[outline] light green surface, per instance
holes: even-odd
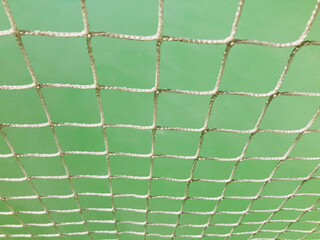
[[[141,42],[100,37],[94,37],[92,43],[99,83],[103,85],[149,89],[154,87],[156,52],[156,42]],[[93,79],[84,38],[54,38],[38,36],[21,36],[39,83],[93,84]],[[207,91],[214,88],[225,48],[223,45],[201,45],[176,42],[163,42],[161,49],[160,88]],[[311,0],[268,0],[249,0],[245,3],[236,38],[277,42],[287,42],[297,40],[303,31],[316,2]],[[247,45],[235,45],[231,50],[219,90],[267,93],[274,88],[294,47],[278,48]],[[229,35],[238,3],[234,0],[165,0],[163,35],[211,39],[223,39]],[[140,35],[152,35],[156,33],[158,4],[157,0],[87,0],[87,8],[91,30]],[[9,0],[18,29],[70,32],[80,32],[83,28],[80,1]],[[100,117],[94,89],[43,88],[42,92],[53,122],[100,123]],[[153,93],[133,93],[114,90],[101,90],[101,97],[106,123],[152,126],[153,110]],[[186,95],[171,93],[160,93],[158,100],[157,126],[199,128],[203,126],[211,96]],[[219,95],[215,101],[208,128],[218,128],[247,130],[253,128],[268,98],[227,95]],[[320,97],[280,96],[273,100],[260,126],[264,129],[296,130],[305,127],[319,107]],[[0,90],[0,123],[46,123],[47,119],[35,89],[21,90]],[[305,46],[298,52],[279,91],[298,92],[320,92],[319,66],[320,46]],[[21,85],[33,83],[14,36],[0,36],[0,85]],[[49,127],[33,128],[15,128],[3,127],[4,131],[17,153],[57,153],[57,148]],[[56,132],[63,151],[105,151],[101,128],[55,127]],[[147,154],[151,151],[152,131],[123,128],[106,128],[110,151]],[[239,156],[250,134],[208,132],[205,136],[200,156],[207,157],[233,158]],[[156,154],[171,154],[185,156],[194,156],[199,142],[200,133],[160,130],[156,132],[155,149]],[[279,157],[284,155],[298,134],[258,133],[251,142],[245,157]],[[105,156],[77,155],[66,155],[65,160],[71,175],[108,175]],[[29,176],[61,176],[65,173],[60,157],[21,157],[19,159]],[[110,156],[110,166],[112,175],[149,176],[150,158]],[[153,177],[189,178],[193,160],[156,157],[153,164]],[[228,179],[236,162],[201,160],[196,165],[193,178],[198,179]],[[279,161],[246,160],[239,163],[233,179],[266,179]],[[286,160],[275,173],[274,178],[287,178],[306,177],[320,162],[315,160],[298,160]],[[320,157],[320,132],[304,135],[289,156],[293,157]],[[151,184],[151,195],[184,197],[187,183],[159,180],[153,180]],[[148,180],[117,179],[111,180],[114,194],[147,194]],[[65,195],[73,193],[67,180],[38,180],[32,182],[41,195]],[[226,183],[191,182],[188,197],[219,197]],[[77,192],[109,193],[109,182],[105,179],[74,179],[72,181]],[[228,187],[225,196],[255,196],[263,183],[232,182]],[[0,182],[0,195],[5,196],[35,195],[27,182]],[[274,181],[267,184],[261,196],[290,194],[302,181]],[[0,178],[20,178],[24,176],[14,158],[0,158]],[[182,200],[149,199],[149,210],[168,211],[180,211]],[[111,202],[109,197],[78,196],[82,208],[111,208]],[[219,204],[218,211],[243,211],[249,206],[250,199],[224,199]],[[146,209],[146,200],[130,197],[116,197],[114,203],[116,208]],[[217,201],[197,200],[187,200],[183,211],[191,212],[212,211]],[[40,211],[44,209],[37,200],[7,200],[15,211]],[[65,199],[43,199],[47,209],[77,209],[75,199]],[[316,195],[291,198],[283,208],[307,208],[317,201]],[[251,210],[264,209],[276,209],[284,199],[259,199],[252,205]],[[116,211],[116,221],[145,221],[145,213],[136,213],[125,211]],[[178,221],[176,215],[148,213],[148,222],[174,224]],[[79,213],[50,213],[56,223],[82,221]],[[180,224],[206,224],[210,216],[185,214],[180,219]],[[236,223],[241,215],[217,214],[212,219],[211,224]],[[85,220],[113,220],[112,214],[106,212],[84,211]],[[46,215],[18,214],[25,223],[50,223]],[[319,180],[313,179],[304,185],[297,193],[320,193]],[[271,213],[249,213],[242,219],[242,223],[265,221]],[[294,211],[280,211],[273,216],[272,220],[294,220],[302,212]],[[118,231],[144,232],[144,226],[118,222]],[[318,15],[307,39],[320,41],[320,19]],[[173,227],[147,226],[147,232],[168,235],[173,234]],[[207,228],[206,234],[228,234],[233,227],[226,226],[212,226]],[[177,227],[176,235],[200,235],[202,228]],[[114,224],[87,223],[91,231],[114,230]],[[84,225],[58,226],[62,233],[86,231]],[[47,234],[56,233],[54,227],[29,227],[33,234]],[[0,11],[0,30],[8,30],[10,25],[2,5]],[[312,230],[317,223],[300,223],[292,224],[289,229]],[[260,224],[239,225],[234,232],[247,232],[257,230]],[[267,223],[262,230],[280,230],[285,228],[289,223]],[[27,233],[24,229],[1,227],[0,233],[15,234]],[[14,216],[0,216],[0,224],[20,224]],[[319,221],[319,211],[311,211],[300,219]],[[304,233],[286,232],[279,238],[300,239]],[[92,239],[114,239],[116,235],[93,233]],[[0,154],[11,153],[2,136],[0,142]],[[144,239],[139,235],[121,234],[119,239]],[[256,238],[274,238],[277,233],[258,233]],[[65,236],[65,239],[90,239],[86,236]],[[249,235],[238,235],[229,239],[248,239]],[[10,211],[1,200],[0,212]],[[307,239],[320,239],[319,233],[313,233]],[[313,124],[312,129],[320,129],[319,119]],[[204,239],[224,239],[217,237],[208,237]],[[160,239],[149,235],[146,239]],[[186,236],[178,239],[191,239]],[[319,170],[314,176],[320,176]]]

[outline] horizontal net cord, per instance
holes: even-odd
[[[16,156],[20,158],[23,157],[59,157],[61,154],[66,155],[105,155],[107,152],[101,152],[81,151],[65,151],[61,153],[23,153],[11,154],[13,153],[5,154],[0,154],[0,158],[8,158]],[[143,158],[149,158],[152,154],[138,154],[119,152],[109,152],[109,156],[123,156]],[[255,160],[268,161],[278,161],[283,159],[283,157],[248,157],[244,158],[241,158],[241,161]],[[239,157],[233,158],[228,158],[206,157],[199,157],[198,161],[199,160],[226,161],[235,162],[239,160]],[[164,158],[188,159],[192,159],[195,157],[193,156],[170,155],[162,154],[155,154],[155,157]],[[294,160],[298,160],[315,161],[320,160],[320,157],[302,157],[297,156],[295,157],[287,157],[286,161]]]
[[[28,238],[35,237],[60,237],[60,235],[58,234],[38,234],[34,235],[28,234],[0,234],[0,237],[6,237],[15,238],[24,237]],[[166,235],[154,233],[137,232],[131,231],[118,231],[119,234],[123,234],[142,235],[154,236],[164,238],[169,238],[173,236],[171,235]],[[62,233],[62,235],[67,236],[87,235],[89,233],[85,231],[83,232],[78,232]],[[175,238],[187,238],[185,237],[194,238],[199,238],[203,235],[174,235]],[[90,231],[90,233],[97,234],[114,234],[117,232],[115,231]],[[204,237],[227,237],[230,235],[228,234],[205,234]],[[234,233],[232,234],[236,236],[245,235],[249,235],[254,233],[254,231],[249,231],[247,232],[240,232]],[[283,231],[281,230],[261,230],[261,232],[266,233],[283,233]],[[288,230],[288,232],[307,233],[311,232],[310,231],[300,230]],[[271,240],[275,238],[252,238],[255,239],[269,239]],[[320,233],[320,231],[316,231],[313,233]],[[109,239],[107,240],[113,240],[111,239],[107,238]],[[280,239],[284,239],[286,238],[282,238]]]
[[[0,36],[10,35],[14,35],[18,34],[22,36],[25,35],[43,36],[50,37],[63,37],[67,38],[74,37],[82,37],[87,38],[88,36],[93,37],[106,37],[122,39],[141,41],[175,41],[179,42],[200,44],[213,45],[218,45],[234,43],[235,44],[243,44],[264,46],[271,47],[279,47],[281,48],[298,46],[302,43],[306,43],[312,45],[320,45],[320,41],[307,40],[307,41],[302,40],[298,40],[286,43],[274,42],[263,41],[244,39],[234,39],[229,37],[222,39],[215,40],[213,39],[203,39],[189,38],[169,36],[158,36],[157,34],[149,36],[142,36],[122,34],[113,33],[109,32],[97,31],[93,31],[85,32],[87,31],[77,32],[56,32],[52,31],[30,30],[17,30],[9,29],[0,31]]]
[[[126,221],[117,221],[117,223],[124,224],[129,224],[141,226],[147,225],[150,226],[175,227],[175,224],[161,223],[150,222]],[[294,223],[298,222],[301,223],[311,223],[320,224],[320,221],[301,220],[295,221],[297,220],[290,220],[282,219],[284,220],[279,219],[281,220],[271,220],[270,223]],[[77,222],[59,222],[55,224],[58,226],[81,225],[82,225],[84,221],[79,221]],[[28,226],[47,227],[53,226],[53,223],[27,223],[24,225]],[[218,223],[214,224],[209,224],[209,227],[221,226],[222,227],[228,227],[237,226],[237,223]],[[88,223],[99,223],[103,224],[105,223],[109,224],[113,224],[115,220],[87,220]],[[206,224],[198,224],[200,225],[192,224],[179,224],[179,227],[183,227],[202,228],[206,226]],[[2,224],[4,225],[0,225],[0,227],[7,228],[22,228],[25,226],[21,224]],[[260,225],[266,222],[267,221],[262,221],[258,222],[242,222],[241,225]]]
[[[295,197],[310,196],[320,196],[320,193],[295,193],[297,194],[277,195],[263,195],[258,197],[254,196],[228,196],[220,197],[222,196],[214,197],[208,197],[188,196],[187,200],[204,200],[213,201],[227,199],[241,199],[245,200],[252,199],[278,199]],[[34,195],[28,196],[29,195],[21,196],[11,196],[1,197],[2,200],[10,200],[33,199],[66,199],[74,197],[73,193],[68,195],[42,195],[38,196]],[[161,199],[178,200],[182,200],[186,198],[182,197],[169,196],[159,195],[153,195],[123,194],[113,194],[112,196],[116,198],[124,198],[129,197],[141,199],[151,198],[154,199]],[[109,193],[102,193],[86,192],[84,193],[77,193],[77,196],[92,196],[105,197],[109,197],[112,195]]]
[[[94,128],[98,127],[111,128],[126,128],[142,130],[154,130],[152,129],[161,130],[171,131],[190,132],[196,132],[200,133],[205,131],[205,133],[210,132],[217,132],[236,133],[240,134],[257,133],[277,133],[294,134],[304,132],[305,134],[317,132],[320,132],[320,129],[307,129],[303,128],[294,130],[276,129],[254,129],[256,128],[246,130],[242,130],[221,128],[205,128],[207,129],[199,128],[183,128],[179,127],[157,126],[151,126],[153,125],[146,126],[127,124],[111,124],[93,123],[89,124],[83,123],[73,123],[69,122],[57,123],[51,123],[46,122],[46,123],[21,124],[13,123],[1,123],[0,128],[10,127],[13,128],[38,128],[54,126],[55,127],[79,127]]]
[[[214,94],[219,95],[235,95],[239,96],[260,97],[269,97],[273,95],[278,96],[305,96],[316,97],[320,96],[320,93],[316,92],[303,92],[271,91],[264,93],[245,92],[237,91],[218,90],[202,91],[187,90],[175,89],[165,89],[157,88],[159,89],[151,88],[144,89],[142,88],[133,88],[113,86],[99,85],[85,85],[75,84],[53,83],[39,83],[36,85],[32,83],[31,84],[21,85],[0,85],[0,90],[22,90],[36,88],[36,89],[47,88],[69,88],[83,90],[93,89],[106,90],[110,90],[127,92],[142,93],[172,93],[190,95],[210,95],[210,96]]]
[[[299,181],[316,179],[320,179],[320,176],[316,176],[308,177],[310,176],[303,177],[281,178],[274,178],[252,179],[213,179],[191,178],[181,179],[166,177],[162,177],[152,176],[154,177],[146,176],[140,176],[118,175],[70,175],[70,178],[92,179],[122,179],[145,180],[161,180],[175,182],[182,182],[182,183],[190,181],[193,182],[209,182],[213,183],[240,182],[251,182],[260,183],[276,181]],[[0,178],[0,181],[9,182],[20,182],[37,179],[42,180],[48,180],[46,179],[55,180],[68,179],[68,175],[62,175],[58,176],[31,176],[19,178]]]
[[[178,215],[182,215],[186,214],[191,215],[210,215],[214,213],[217,214],[223,214],[240,215],[246,213],[272,213],[282,211],[295,211],[299,212],[310,211],[320,211],[320,208],[307,208],[283,208],[279,209],[279,208],[274,209],[262,210],[253,210],[245,211],[247,210],[239,211],[215,211],[204,212],[186,211],[180,212],[182,211],[171,211],[149,210],[144,209],[124,208],[114,208],[116,209],[110,208],[82,208],[81,211],[105,212],[124,211],[140,213],[147,213],[159,214]],[[68,209],[64,210],[54,209],[53,210],[41,211],[25,211],[5,212],[0,212],[0,215],[5,215],[24,214],[37,215],[41,215],[49,213],[75,213],[80,212],[80,209]],[[268,220],[261,222],[263,223],[267,223],[270,221]]]

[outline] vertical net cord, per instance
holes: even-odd
[[[0,128],[0,132],[2,136],[7,144],[16,162],[23,173],[28,183],[32,189],[36,196],[39,201],[40,205],[44,208],[46,214],[50,221],[52,222],[53,226],[58,233],[61,239],[65,239],[64,238],[62,234],[57,226],[57,224],[51,216],[48,209],[45,205],[39,193],[35,187],[31,179],[28,175],[26,171],[21,162],[17,156],[15,151],[13,147],[5,133],[2,128]],[[33,235],[30,230],[17,214],[9,204],[6,200],[5,197],[1,197],[1,194],[0,197],[11,211],[14,215],[27,231],[27,232],[31,234],[32,238],[34,238]]]
[[[162,40],[163,18],[163,8],[164,0],[159,0],[158,13],[158,27],[156,35],[157,39],[158,39],[156,45],[156,60],[155,81],[154,90],[153,107],[153,111],[152,134],[152,140],[151,151],[150,164],[148,184],[148,190],[146,198],[146,208],[144,228],[144,237],[143,235],[144,240],[148,239],[147,238],[148,217],[149,207],[149,200],[151,197],[151,184],[153,176],[153,166],[155,155],[155,137],[157,129],[157,107],[159,91],[158,92],[159,87],[160,67],[161,48]]]
[[[226,47],[221,65],[216,83],[210,100],[208,109],[204,124],[201,130],[200,137],[198,145],[192,166],[191,172],[187,182],[186,191],[183,199],[182,204],[173,232],[171,239],[174,239],[176,236],[176,232],[179,225],[180,219],[183,213],[185,204],[188,198],[188,194],[190,185],[193,180],[193,176],[196,164],[199,159],[201,149],[203,141],[204,136],[207,131],[208,126],[213,106],[215,100],[218,95],[218,92],[222,77],[227,60],[231,48],[234,44],[233,41],[239,21],[244,1],[245,0],[240,0],[238,6],[235,16],[235,20],[234,20],[230,36],[227,38],[229,42]],[[205,233],[203,232],[202,236]]]
[[[112,176],[110,164],[109,149],[107,136],[106,129],[106,123],[103,110],[100,93],[100,86],[98,80],[95,64],[92,48],[91,40],[91,36],[89,28],[90,28],[89,24],[87,11],[85,3],[85,0],[81,0],[82,13],[84,25],[84,31],[87,37],[86,36],[87,44],[87,48],[92,70],[93,76],[94,84],[96,88],[96,93],[97,101],[99,109],[103,135],[106,154],[106,161],[108,173],[108,181],[109,185],[110,197],[112,207],[112,211],[114,222],[114,226],[117,239],[119,239],[119,233],[117,225],[116,214],[115,212],[116,210],[114,202],[113,190],[112,185],[111,174]]]
[[[63,153],[61,147],[54,129],[54,126],[49,112],[42,94],[40,85],[39,84],[36,76],[33,69],[30,61],[25,50],[20,34],[14,21],[14,18],[11,12],[8,4],[6,0],[3,0],[3,4],[9,20],[11,27],[15,34],[15,36],[21,52],[25,61],[29,72],[32,78],[34,87],[35,87],[42,105],[42,106],[47,117],[49,126],[51,131],[61,159],[64,169],[68,178],[68,181],[72,190],[74,197],[74,198],[79,209],[80,214],[84,225],[88,233],[90,239],[92,239],[89,229],[84,216],[83,211],[80,205],[77,194],[73,185],[68,168],[64,159]]]

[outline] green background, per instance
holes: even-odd
[[[94,36],[92,43],[98,78],[100,85],[148,89],[153,88],[155,79],[156,41],[141,42]],[[166,89],[209,91],[214,88],[225,49],[225,45],[203,45],[174,42],[162,42],[161,53],[159,88]],[[36,75],[40,83],[94,84],[85,38],[59,38],[36,36],[22,36],[22,40]],[[245,2],[237,33],[235,38],[276,42],[289,42],[297,40],[303,31],[316,3],[316,0],[268,0],[249,0]],[[165,0],[163,35],[189,38],[222,39],[229,36],[237,7],[238,0]],[[294,47],[278,48],[248,45],[236,45],[231,49],[219,90],[265,93],[273,90]],[[147,36],[155,34],[157,28],[158,0],[87,0],[87,6],[90,30]],[[46,0],[9,0],[9,4],[18,29],[69,32],[81,32],[83,28],[80,1]],[[42,88],[42,92],[53,121],[57,123],[100,123],[100,116],[94,89]],[[113,90],[101,90],[101,98],[106,122],[112,124],[127,124],[151,126],[153,117],[153,93],[136,93]],[[192,128],[202,128],[207,113],[210,95],[189,95],[173,93],[160,93],[158,100],[157,126]],[[209,128],[248,130],[253,128],[268,98],[228,95],[221,95],[216,98],[209,123]],[[264,129],[296,130],[305,127],[320,106],[319,97],[280,95],[273,100],[260,126]],[[47,119],[35,89],[19,90],[0,90],[0,123],[46,123]],[[319,66],[320,46],[304,46],[296,55],[279,91],[284,92],[320,92]],[[0,36],[0,85],[23,85],[33,83],[14,36]],[[54,153],[58,151],[49,127],[31,128],[4,127],[3,130],[17,153]],[[101,127],[54,127],[63,151],[105,151]],[[151,152],[152,131],[113,127],[106,129],[110,152],[147,154]],[[200,154],[203,157],[233,158],[239,156],[250,134],[218,132],[206,132]],[[195,155],[201,133],[164,130],[157,130],[155,140],[155,153],[185,156]],[[282,157],[299,134],[294,133],[258,133],[251,142],[244,157]],[[107,166],[105,156],[81,155],[65,155],[65,160],[71,175],[107,175]],[[149,176],[151,158],[122,156],[110,156],[110,166],[112,175]],[[60,157],[21,157],[19,159],[29,176],[61,176],[65,174]],[[153,161],[153,177],[189,178],[193,160],[157,157]],[[279,161],[258,159],[240,161],[233,179],[266,179]],[[198,179],[228,179],[236,161],[201,160],[197,162],[193,178]],[[298,158],[285,161],[275,174],[274,178],[287,178],[306,177],[319,164],[320,160],[302,160]],[[320,132],[305,134],[289,156],[294,157],[320,157]],[[151,180],[151,195],[184,197],[187,183],[161,180]],[[114,178],[112,184],[114,194],[124,194],[129,193],[143,195],[148,194],[148,180],[138,180]],[[67,180],[37,180],[32,181],[40,195],[65,195],[73,193]],[[109,184],[106,179],[86,179],[72,178],[77,193],[109,193]],[[190,183],[189,197],[219,197],[225,183],[199,182]],[[0,182],[0,195],[5,196],[29,196],[35,194],[27,182]],[[225,196],[255,196],[263,183],[232,182],[228,187]],[[302,181],[274,181],[267,184],[261,195],[289,195]],[[0,178],[20,178],[24,176],[14,158],[0,158]],[[180,211],[182,200],[149,199],[149,210],[160,211]],[[111,208],[111,202],[109,197],[79,196],[81,208]],[[219,205],[217,211],[244,211],[250,203],[250,199],[223,199]],[[146,200],[130,197],[116,197],[113,202],[116,208],[146,209]],[[217,202],[205,200],[186,200],[184,211],[193,212],[212,211]],[[42,207],[37,199],[33,200],[7,200],[15,211],[42,211]],[[48,209],[77,209],[76,200],[71,199],[42,199]],[[292,197],[283,208],[308,208],[318,200],[317,196]],[[252,205],[251,210],[277,208],[284,199],[259,199]],[[145,221],[145,213],[136,213],[125,211],[115,211],[117,221]],[[210,216],[185,214],[180,219],[179,224],[206,224]],[[175,224],[178,216],[148,213],[148,222]],[[236,223],[242,214],[216,214],[210,224]],[[81,221],[80,213],[50,213],[55,222]],[[114,220],[111,213],[90,211],[84,211],[85,220]],[[18,214],[25,223],[50,223],[50,219],[45,215]],[[319,180],[313,179],[304,185],[297,193],[320,193]],[[300,211],[280,211],[273,216],[272,220],[293,220],[300,215]],[[248,213],[241,222],[256,222],[266,220],[271,213]],[[118,222],[118,231],[144,232],[144,226]],[[202,228],[179,226],[176,235],[200,235]],[[320,16],[315,21],[307,39],[320,41]],[[147,226],[147,232],[168,235],[173,234],[173,227]],[[209,226],[205,234],[225,234],[231,232],[232,227]],[[90,231],[114,230],[114,224],[88,223]],[[81,232],[86,231],[84,225],[58,226],[62,233]],[[47,234],[56,233],[54,227],[28,227],[33,234]],[[2,5],[0,11],[0,31],[11,28]],[[291,225],[290,229],[312,230],[318,224],[297,222]],[[238,225],[234,233],[256,231],[260,224]],[[280,230],[285,228],[289,223],[267,223],[262,230]],[[26,229],[1,227],[0,232],[8,234],[26,234]],[[20,224],[14,216],[0,216],[0,224]],[[285,232],[279,238],[300,239],[305,233]],[[303,216],[301,220],[320,220],[318,211],[311,211]],[[92,233],[92,239],[115,239],[116,235]],[[1,136],[0,141],[0,154],[10,154],[10,150]],[[144,239],[139,235],[121,234],[119,239]],[[277,233],[258,233],[255,238],[274,238]],[[90,239],[85,236],[65,236],[65,239]],[[230,239],[248,239],[250,235],[231,236]],[[10,211],[1,200],[0,212]],[[319,130],[320,122],[318,118],[311,128]],[[313,233],[307,239],[320,239],[319,233]],[[204,239],[223,239],[219,237],[207,237]],[[147,239],[160,239],[148,235]],[[187,236],[179,239],[193,239]],[[319,170],[314,176],[320,176]]]

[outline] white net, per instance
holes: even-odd
[[[158,27],[156,34],[151,36],[139,36],[90,31],[85,0],[81,1],[84,28],[82,32],[59,32],[28,30],[19,30],[6,0],[2,0],[4,8],[11,25],[9,30],[0,31],[0,36],[14,35],[33,81],[30,85],[0,85],[0,89],[16,91],[35,88],[48,121],[40,124],[25,124],[1,123],[0,132],[11,152],[7,154],[0,154],[0,158],[14,158],[25,177],[0,178],[1,183],[26,182],[32,187],[33,195],[22,195],[6,196],[1,193],[0,198],[9,210],[0,212],[1,216],[14,216],[20,224],[12,224],[8,222],[0,222],[1,238],[33,238],[68,239],[72,236],[78,237],[84,236],[88,239],[128,239],[132,235],[136,239],[157,239],[162,238],[173,239],[178,238],[187,239],[191,238],[206,239],[241,237],[241,239],[264,239],[258,234],[271,232],[273,237],[264,237],[268,239],[283,239],[282,234],[290,232],[300,234],[298,239],[308,239],[312,234],[319,233],[320,220],[306,220],[302,218],[308,213],[319,210],[317,206],[320,202],[320,193],[298,191],[311,180],[320,179],[317,173],[320,163],[304,177],[296,177],[278,178],[274,176],[284,162],[297,159],[301,161],[320,160],[320,156],[316,157],[295,157],[289,156],[301,138],[308,133],[320,132],[311,128],[320,113],[320,109],[316,110],[313,117],[299,130],[281,130],[261,129],[260,126],[271,102],[279,96],[308,96],[319,97],[320,93],[290,92],[279,91],[293,59],[301,48],[312,45],[319,46],[320,42],[305,40],[317,15],[320,5],[318,0],[302,34],[295,42],[277,43],[252,40],[234,39],[245,0],[240,0],[230,34],[227,38],[219,40],[204,40],[162,35],[164,0],[159,0]],[[91,41],[96,36],[137,41],[156,41],[156,69],[154,87],[147,89],[108,86],[99,84]],[[23,35],[31,35],[66,38],[82,37],[86,39],[87,49],[93,75],[93,84],[85,85],[54,83],[39,83],[22,41]],[[209,91],[201,91],[166,89],[159,88],[161,46],[164,41],[173,41],[194,44],[225,45],[225,50],[215,87]],[[266,93],[223,91],[219,88],[229,53],[236,44],[256,45],[277,48],[294,48],[274,89]],[[42,92],[44,88],[95,89],[101,119],[99,123],[75,123],[61,122],[57,123],[53,121]],[[108,123],[105,119],[100,93],[105,90],[121,91],[136,93],[153,93],[153,121],[151,126],[118,124]],[[158,97],[163,93],[210,96],[207,113],[201,128],[164,127],[157,124]],[[253,129],[247,130],[209,128],[209,122],[215,100],[222,95],[236,95],[256,98],[263,97],[268,98]],[[43,153],[18,153],[5,132],[7,128],[40,128],[49,127],[59,152],[51,154]],[[99,127],[103,134],[105,150],[101,152],[89,151],[64,151],[56,133],[56,126],[88,128]],[[126,128],[152,131],[151,153],[141,154],[109,151],[107,128]],[[249,134],[240,155],[234,158],[201,157],[204,136],[209,132],[219,132]],[[156,132],[161,130],[200,133],[195,155],[190,156],[157,154],[155,150]],[[271,133],[286,133],[295,134],[294,140],[283,156],[275,157],[246,157],[245,155],[251,141],[257,134],[262,132]],[[106,175],[72,175],[64,158],[69,155],[106,156],[107,171]],[[113,175],[109,158],[113,156],[124,156],[150,159],[150,172],[148,176]],[[184,179],[154,176],[154,160],[157,156],[173,159],[193,160],[189,177]],[[66,174],[57,176],[39,176],[28,173],[20,159],[25,157],[44,158],[60,157]],[[233,163],[230,176],[223,179],[194,178],[194,174],[197,163],[202,160],[208,160]],[[264,161],[272,161],[276,163],[270,174],[262,179],[236,179],[235,174],[240,163],[247,160]],[[44,195],[39,192],[33,181],[40,180],[63,180],[67,180],[72,190],[72,194],[60,194]],[[143,180],[147,181],[147,194],[127,193],[118,194],[113,191],[113,179]],[[72,179],[107,179],[109,193],[89,192],[77,192]],[[155,179],[167,182],[185,183],[183,196],[171,196],[152,194],[152,183]],[[202,188],[202,196],[190,196],[190,185],[195,182],[224,184],[220,195],[212,197],[205,194],[207,190]],[[234,183],[262,183],[254,196],[228,196],[227,189]],[[270,184],[277,181],[290,182],[300,182],[290,194],[279,194],[262,195],[263,190]],[[83,208],[78,198],[83,196],[109,198],[111,202],[111,208]],[[180,206],[178,211],[167,211],[150,209],[150,199],[179,200]],[[248,200],[249,204],[242,211],[218,210],[221,203],[226,199]],[[116,206],[115,199],[126,197],[146,200],[146,207],[142,209]],[[15,210],[9,200],[34,200],[40,203],[42,210]],[[311,195],[316,199],[308,208],[284,207],[291,198]],[[69,209],[49,209],[45,200],[74,199],[77,207]],[[193,211],[186,210],[186,205],[189,200],[203,200],[212,202],[212,209],[208,211]],[[251,208],[260,199],[280,199],[280,203],[275,208],[259,210]],[[144,214],[144,221],[130,220],[123,221],[118,218],[117,212],[128,212]],[[63,221],[56,221],[54,213],[80,213],[81,220]],[[185,215],[206,217],[205,223],[197,224],[185,224],[180,220]],[[158,222],[150,221],[150,214],[159,214],[176,217],[174,222]],[[23,215],[47,216],[50,222],[44,223],[36,221],[25,223]],[[235,222],[214,223],[213,219],[218,215],[239,216]],[[245,221],[246,216],[255,213],[267,213],[261,221]],[[91,223],[110,224],[114,227],[110,230],[95,230],[90,227]],[[100,219],[88,219],[86,212],[109,214],[110,218]],[[297,212],[294,218],[285,218],[275,219],[274,216],[280,212]],[[141,226],[144,231],[121,230],[120,224]],[[149,226],[170,228],[171,233],[149,231]],[[200,234],[179,234],[179,228],[197,229]],[[313,224],[311,228],[306,229],[290,228],[297,223],[308,223]],[[51,233],[39,233],[34,227],[44,228],[53,227],[55,232]],[[84,230],[61,230],[63,226],[79,226],[84,226]],[[264,229],[270,223],[281,225],[282,229]],[[240,227],[249,225],[256,228],[251,231],[237,231]],[[228,227],[228,231],[224,233],[212,230],[216,227]],[[26,231],[21,234],[20,229]]]

